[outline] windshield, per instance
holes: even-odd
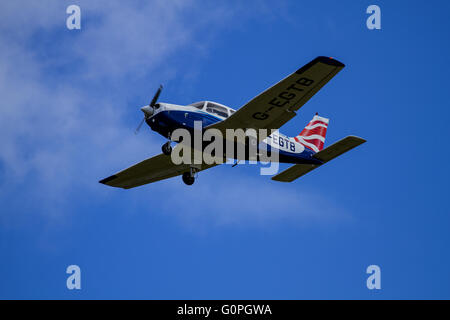
[[[199,109],[203,109],[205,103],[204,101],[202,102],[197,102],[189,105],[192,106]]]

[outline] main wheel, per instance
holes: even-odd
[[[170,155],[172,151],[172,146],[171,148],[170,142],[165,143],[162,147],[162,152],[166,155]]]
[[[184,174],[183,172],[182,178],[183,182],[187,185],[192,185],[194,183],[195,179],[189,172],[185,172]]]

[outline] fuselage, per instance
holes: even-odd
[[[218,122],[223,121],[232,115],[236,111],[228,107],[214,102],[204,101],[185,106],[165,103],[158,103],[153,113],[150,117],[146,118],[146,122],[152,130],[157,132],[166,138],[170,138],[171,133],[177,129],[182,128],[192,132],[194,131],[194,125],[195,121],[200,121],[204,130],[208,127]],[[272,152],[276,150],[279,154],[279,162],[288,163],[321,163],[320,161],[312,157],[315,152],[297,142],[293,137],[289,137],[277,131],[275,131],[260,143],[259,148],[263,147],[267,150]]]

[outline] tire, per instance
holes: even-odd
[[[185,172],[184,174],[183,172],[182,178],[183,182],[187,185],[192,185],[194,183],[195,179],[195,178],[191,176],[189,172]]]

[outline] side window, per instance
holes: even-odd
[[[228,117],[228,112],[227,108],[211,103],[208,103],[206,109],[207,112],[213,113],[226,118]]]

